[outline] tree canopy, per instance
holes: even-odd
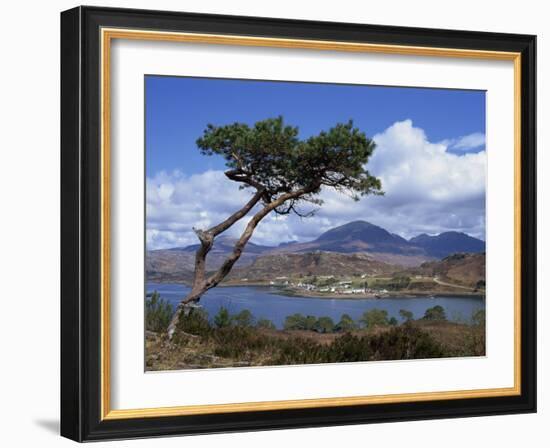
[[[201,137],[196,141],[203,155],[220,155],[224,158],[229,169],[225,174],[229,179],[241,183],[243,188],[252,188],[263,191],[262,200],[266,205],[288,193],[303,192],[299,197],[292,197],[274,209],[278,214],[301,213],[296,207],[301,201],[322,205],[322,201],[314,197],[320,192],[322,186],[327,186],[348,194],[356,200],[366,194],[382,194],[380,180],[370,174],[365,167],[375,148],[375,143],[356,127],[351,120],[344,124],[338,124],[328,130],[303,140],[298,139],[298,127],[286,125],[281,117],[260,121],[251,127],[246,124],[238,123],[219,127],[209,124]]]
[[[447,319],[445,311],[443,307],[439,305],[426,309],[423,319],[426,320],[430,320],[443,321]]]
[[[389,325],[388,314],[387,310],[377,309],[376,308],[368,311],[365,311],[360,319],[360,323],[362,323],[365,327],[370,329],[377,326],[384,326]]]
[[[271,212],[284,215],[293,213],[302,217],[313,216],[315,209],[304,212],[297,207],[304,202],[321,206],[323,201],[318,197],[322,187],[332,188],[357,200],[362,196],[371,194],[378,195],[383,194],[380,180],[368,172],[366,166],[375,148],[375,143],[349,121],[305,139],[300,139],[298,127],[286,125],[282,117],[262,120],[251,126],[241,123],[219,126],[209,124],[196,144],[204,156],[218,155],[223,157],[228,168],[225,174],[228,179],[240,183],[240,187],[255,190],[248,202],[223,221],[208,229],[194,229],[201,243],[196,253],[194,277],[191,291],[180,303],[170,322],[168,333],[171,338],[177,326],[180,316],[188,304],[199,301],[204,293],[217,285],[226,277],[240,257],[259,222]],[[262,205],[250,219],[233,249],[217,271],[209,274],[206,270],[206,257],[212,248],[215,238],[253,210],[258,205]],[[225,323],[225,317],[221,311],[218,316],[221,324]]]

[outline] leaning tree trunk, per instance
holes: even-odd
[[[168,327],[168,336],[171,340],[182,316],[187,315],[205,293],[210,289],[218,285],[229,273],[240,257],[246,245],[259,222],[272,211],[288,200],[295,199],[315,190],[318,185],[312,187],[299,190],[281,195],[278,199],[268,203],[251,218],[240,238],[236,243],[232,252],[216,272],[206,277],[206,258],[213,245],[216,236],[226,230],[250,211],[260,200],[264,194],[264,190],[258,190],[251,200],[240,210],[218,225],[206,231],[194,229],[201,243],[195,257],[195,269],[193,285],[191,291],[179,304]]]
[[[181,301],[176,309],[174,314],[171,320],[167,331],[169,339],[173,339],[172,338],[175,332],[182,316],[187,316],[196,305],[196,304],[200,299],[203,294],[207,291],[207,288],[202,288],[196,291],[194,289]]]
[[[235,244],[233,251],[216,272],[208,277],[206,277],[206,256],[212,247],[214,239],[210,232],[195,231],[201,242],[201,245],[196,254],[195,261],[195,274],[192,288],[190,292],[179,304],[172,318],[168,328],[168,337],[172,339],[181,317],[187,315],[200,299],[202,295],[210,289],[218,285],[229,273],[234,265],[240,257],[247,243],[251,237],[257,225],[273,208],[270,204],[255,214],[248,224],[240,238]]]
[[[264,189],[258,189],[257,191],[247,204],[241,209],[216,226],[206,231],[194,229],[200,241],[200,246],[197,251],[195,257],[195,264],[193,285],[191,291],[179,304],[174,314],[168,327],[168,335],[171,340],[182,315],[186,315],[200,299],[203,294],[209,289],[218,284],[221,279],[214,283],[213,278],[206,279],[206,258],[213,245],[215,237],[226,230],[243,217],[259,202],[264,194]],[[235,261],[239,258],[241,253],[247,240],[243,244],[241,249]],[[239,243],[238,241],[232,255],[234,255]]]

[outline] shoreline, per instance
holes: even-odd
[[[424,298],[455,297],[459,298],[466,297],[477,297],[485,299],[486,294],[478,292],[433,291],[393,291],[382,294],[366,293],[351,294],[319,293],[300,289],[286,288],[282,285],[271,285],[265,282],[234,282],[230,283],[223,283],[217,286],[222,288],[241,287],[267,287],[279,290],[273,294],[288,297],[292,297],[309,299],[340,300],[368,300],[420,298]],[[192,285],[182,281],[170,281],[146,280],[146,283],[173,284],[179,284],[188,287]]]
[[[281,289],[281,293],[277,295],[283,295],[289,297],[334,300],[371,300],[394,299],[436,298],[445,297],[455,297],[459,298],[466,297],[474,297],[485,298],[485,294],[477,293],[470,293],[447,291],[430,292],[416,291],[394,291],[383,294],[362,293],[354,294],[336,294],[332,293],[326,294],[319,294],[309,291]]]

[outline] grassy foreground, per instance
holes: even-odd
[[[464,324],[428,319],[410,320],[399,325],[378,325],[335,332],[321,332],[317,330],[292,329],[278,330],[269,325],[254,326],[241,322],[224,324],[219,321],[212,323],[199,312],[182,320],[179,330],[170,342],[163,331],[146,331],[146,370],[168,370],[233,367],[286,365],[388,360],[421,359],[450,357],[485,356],[485,324]]]

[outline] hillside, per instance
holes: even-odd
[[[172,250],[157,250],[153,251],[147,251],[145,261],[146,281],[168,282],[191,281],[193,276],[194,262],[194,253]]]
[[[435,259],[440,259],[457,252],[477,253],[485,251],[485,242],[460,232],[446,232],[436,235],[421,234],[408,240],[366,221],[354,221],[328,230],[313,241],[302,243],[286,244],[273,250],[277,252],[300,252],[325,251],[343,253],[354,253],[367,252],[375,258],[388,263],[406,266],[414,266]]]
[[[192,279],[194,269],[195,257],[195,252],[200,246],[196,245],[185,247],[147,251],[145,265],[146,273],[148,281],[187,281]],[[208,255],[207,260],[207,270],[213,270],[218,269],[226,258],[228,254],[232,251],[235,240],[227,237],[221,237],[216,240],[213,248]],[[241,257],[236,264],[236,267],[250,265],[259,254],[272,249],[271,247],[261,246],[249,243]]]
[[[485,253],[474,254],[458,253],[447,257],[439,261],[425,263],[418,267],[409,269],[400,273],[412,276],[432,277],[443,283],[449,283],[474,288],[485,288],[486,262],[486,258]]]
[[[271,279],[290,275],[295,276],[301,275],[306,276],[327,276],[332,275],[336,276],[357,275],[367,274],[372,275],[388,274],[396,271],[396,267],[376,260],[367,254],[345,254],[326,252],[315,252],[311,253],[299,253],[271,254],[260,256],[249,266],[237,269],[229,275],[234,279],[246,278],[250,280]]]
[[[237,239],[228,236],[220,235],[215,240],[211,253],[215,254],[218,253],[222,253],[226,254],[232,251]],[[260,254],[269,251],[274,249],[270,246],[264,246],[256,244],[252,242],[248,242],[246,248],[246,253],[251,254]],[[182,248],[170,249],[168,250],[175,250],[185,252],[189,252],[194,254],[199,247],[199,243]],[[291,242],[285,244],[293,244]]]
[[[410,244],[407,240],[380,227],[364,221],[355,221],[329,230],[311,242],[290,244],[278,249],[278,251],[291,252],[302,252],[321,251],[345,253],[356,253],[361,252],[380,253],[422,257],[426,260],[428,258],[422,248]]]
[[[272,261],[285,260],[283,265],[292,267],[296,257],[277,258],[278,255],[298,254],[303,255],[312,254],[310,257],[302,257],[303,261],[315,258],[313,254],[358,255],[368,254],[368,257],[333,257],[336,271],[320,275],[339,275],[339,271],[345,271],[343,264],[348,263],[347,270],[348,274],[368,259],[372,263],[376,260],[380,266],[385,265],[399,266],[409,268],[446,257],[453,253],[462,252],[476,253],[485,251],[485,243],[461,232],[448,232],[432,236],[422,234],[407,240],[367,221],[355,221],[326,231],[313,241],[302,243],[291,241],[282,243],[275,247],[259,245],[249,242],[235,267],[244,268],[253,265],[259,257],[273,256]],[[191,278],[194,267],[194,259],[198,244],[183,247],[148,251],[146,255],[146,274],[149,281],[186,281]],[[211,271],[219,268],[229,253],[233,250],[235,239],[222,235],[216,239],[214,245],[207,258],[207,269]],[[292,270],[280,274],[292,274]],[[322,255],[323,261],[330,257]],[[261,271],[260,265],[262,261],[256,267]]]
[[[442,258],[454,253],[464,252],[469,253],[479,253],[485,251],[485,242],[460,232],[445,232],[438,235],[431,236],[426,234],[422,234],[410,239],[409,242],[424,249],[426,253],[437,258]]]

